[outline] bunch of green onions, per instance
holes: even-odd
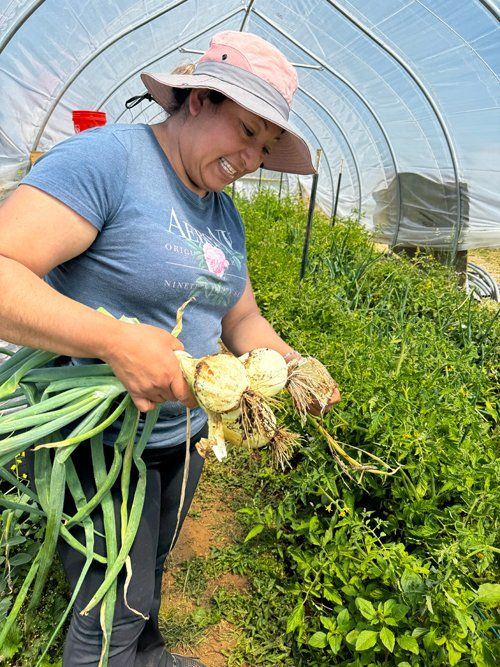
[[[100,665],[107,665],[117,589],[117,576],[126,566],[125,603],[132,570],[129,553],[137,532],[144,503],[146,483],[146,467],[141,457],[158,417],[159,407],[147,413],[140,436],[138,432],[139,413],[125,387],[114,375],[111,368],[103,363],[72,366],[46,366],[56,360],[59,355],[25,347],[16,352],[0,366],[0,476],[20,492],[18,503],[11,496],[0,494],[0,505],[45,521],[45,533],[43,543],[32,564],[0,633],[0,653],[32,588],[26,614],[29,619],[39,604],[56,549],[58,538],[62,539],[85,556],[85,564],[68,605],[38,663],[40,664],[70,611],[89,568],[94,560],[107,566],[104,581],[81,613],[86,614],[101,602],[100,618],[103,635]],[[71,456],[78,445],[90,446],[96,491],[92,498],[86,499]],[[34,450],[34,487],[30,487],[8,470],[8,464],[31,446]],[[102,509],[106,550],[106,556],[94,552],[95,530],[91,512],[99,505]],[[105,461],[103,432],[120,417],[122,424],[113,446],[113,459],[108,471]],[[110,490],[121,474],[121,536],[116,535],[114,509]],[[127,503],[132,465],[137,468],[138,480],[132,503]],[[74,499],[76,512],[72,517],[63,512],[66,487]],[[173,335],[178,336],[182,329],[182,315],[185,304],[179,310]],[[186,444],[186,468],[189,463],[190,417],[188,409]],[[85,539],[81,543],[70,530],[76,525],[83,527]],[[184,494],[182,491],[178,514],[177,533],[180,522]],[[194,381],[185,364],[184,371]],[[217,445],[211,432],[212,444]]]
[[[33,562],[0,633],[0,652],[16,620],[29,591],[33,585],[27,612],[32,614],[39,603],[49,573],[59,536],[85,556],[86,560],[73,595],[38,664],[42,662],[44,656],[72,607],[88,569],[94,559],[107,566],[105,579],[82,613],[87,613],[101,601],[101,624],[104,638],[100,663],[106,666],[116,595],[116,578],[123,566],[130,570],[129,552],[137,531],[145,497],[146,469],[141,456],[158,416],[159,409],[147,413],[141,436],[136,438],[139,414],[125,388],[106,364],[41,368],[58,355],[27,348],[22,348],[0,366],[0,399],[3,403],[0,419],[0,476],[30,500],[20,504],[0,494],[0,504],[14,510],[19,510],[37,518],[44,518],[46,523],[44,541]],[[71,455],[76,447],[83,442],[90,446],[97,492],[92,499],[85,498]],[[35,489],[29,487],[8,471],[6,465],[29,447],[34,445]],[[103,556],[94,552],[94,528],[91,513],[100,503],[103,511],[107,555]],[[122,425],[114,444],[114,455],[110,470],[105,469],[103,431],[121,416]],[[124,495],[121,511],[121,545],[118,549],[113,505],[109,491],[120,475]],[[138,482],[129,512],[126,497],[133,463],[138,469]],[[77,511],[72,517],[63,513],[63,506],[66,487],[71,492]],[[71,527],[78,524],[84,528],[85,543],[78,541],[71,532]],[[72,426],[72,430],[63,438],[59,430]],[[22,407],[21,391],[29,406]],[[56,452],[51,456],[50,447]]]

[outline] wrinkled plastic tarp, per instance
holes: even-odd
[[[322,150],[317,201],[330,214],[340,169],[343,164],[338,213],[360,215],[363,222],[384,240],[462,249],[481,246],[500,246],[500,85],[499,25],[492,2],[473,0],[386,0],[379,2],[353,0],[256,0],[245,22],[246,3],[239,0],[114,0],[77,3],[64,0],[0,0],[0,88],[3,92],[0,113],[0,198],[13,189],[28,168],[32,151],[44,151],[74,132],[70,115],[73,109],[105,110],[109,122],[157,122],[165,116],[157,104],[145,102],[131,110],[124,110],[124,100],[145,90],[138,76],[142,70],[171,71],[177,64],[197,60],[197,56],[178,49],[205,50],[211,34],[225,29],[254,31],[275,44],[298,68],[300,85],[290,119],[307,139],[312,151]],[[310,187],[311,179],[286,178],[291,188]]]

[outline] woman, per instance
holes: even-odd
[[[163,564],[174,537],[184,458],[185,406],[192,409],[192,452],[184,516],[189,507],[204,461],[193,446],[206,433],[206,416],[197,405],[180,371],[174,351],[183,348],[196,357],[216,352],[219,337],[236,356],[256,347],[272,347],[289,360],[298,355],[259,313],[246,268],[243,223],[223,188],[263,164],[266,168],[304,174],[314,172],[308,147],[288,124],[288,113],[297,82],[296,72],[277,49],[254,34],[227,31],[216,35],[191,74],[142,74],[149,95],[169,113],[167,120],[157,125],[113,125],[89,130],[55,146],[35,166],[0,211],[0,338],[74,357],[76,363],[95,358],[105,361],[128,389],[138,409],[145,412],[162,403],[162,411],[144,456],[148,469],[145,509],[131,554],[134,573],[125,605],[121,580],[111,640],[110,667],[140,665],[186,667],[203,665],[199,661],[167,653],[157,625]],[[97,564],[90,571],[76,601],[64,651],[64,666],[98,665],[102,639],[98,608],[85,617],[78,614],[103,579],[103,567]],[[82,556],[63,543],[58,548],[70,582],[73,587],[83,566]],[[92,470],[85,447],[76,451],[76,465],[88,496],[94,493]],[[169,334],[175,323],[176,309],[191,296],[196,297],[184,313],[181,342]],[[101,305],[113,314],[137,317],[142,324],[132,324],[105,316],[94,309]],[[120,503],[119,486],[112,491],[116,509]],[[336,391],[327,409],[341,398]],[[96,530],[102,529],[96,512]]]

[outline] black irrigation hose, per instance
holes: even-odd
[[[500,301],[500,291],[499,286],[494,279],[486,270],[471,262],[468,262],[467,271],[467,292],[473,292],[475,298],[479,300],[483,298],[490,298],[498,302]]]

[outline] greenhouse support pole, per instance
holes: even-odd
[[[245,9],[245,14],[239,29],[240,32],[243,32],[245,28],[246,23],[252,10],[252,4],[253,6],[255,0],[250,0],[249,4],[248,5]]]
[[[317,187],[319,176],[319,167],[322,150],[317,148],[316,155],[316,172],[313,176],[308,215],[305,239],[303,249],[300,276],[300,281],[304,277],[307,264],[308,252],[310,243],[310,239],[312,231],[313,215],[314,213]]]
[[[0,41],[0,55],[6,47],[17,32],[32,15],[39,7],[43,4],[44,0],[37,0],[37,2],[33,3],[24,14],[13,24]]]
[[[331,221],[332,226],[335,224],[339,197],[340,187],[342,178],[343,162],[343,158],[340,164],[340,168],[338,176],[337,186],[333,211]]]
[[[281,199],[282,188],[283,180],[283,172],[280,173],[279,190],[278,196],[279,202]]]

